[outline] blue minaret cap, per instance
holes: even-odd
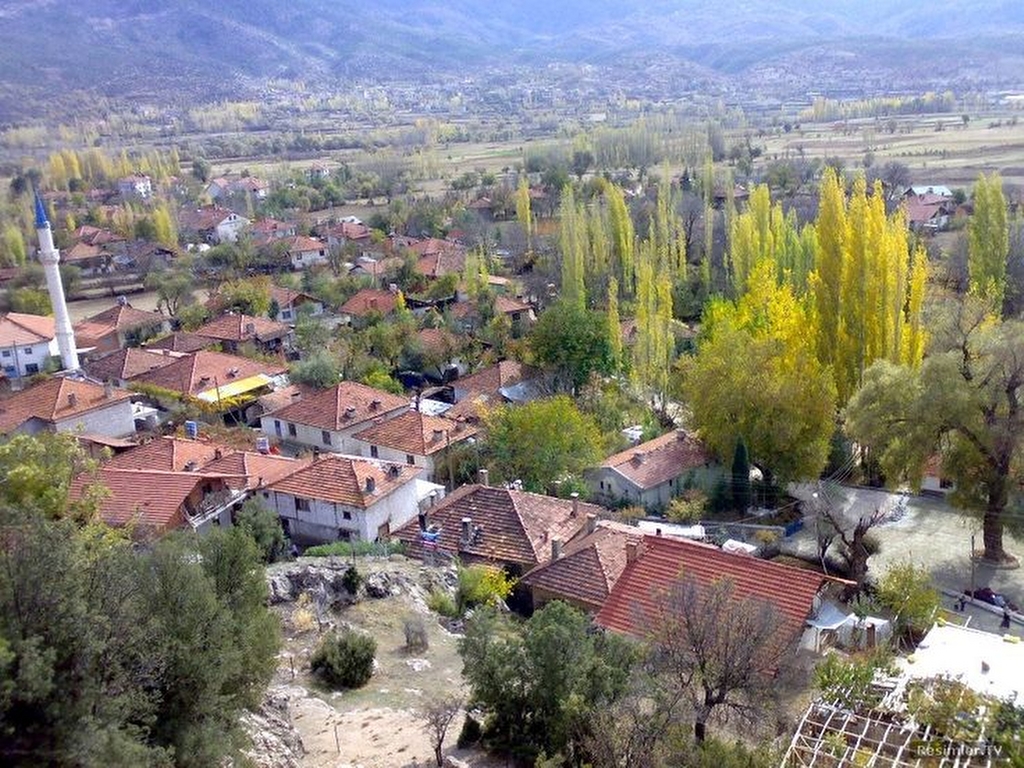
[[[49,225],[44,205],[42,199],[37,192],[35,195],[35,208],[36,228],[43,228]]]

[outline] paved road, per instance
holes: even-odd
[[[882,525],[874,530],[881,542],[881,551],[869,560],[869,571],[876,576],[895,563],[909,560],[928,569],[937,587],[959,591],[969,588],[971,581],[970,547],[972,534],[976,534],[976,548],[981,548],[980,522],[954,509],[942,499],[910,495],[905,515],[900,520]],[[894,504],[899,496],[880,490],[831,486],[830,493],[833,503],[854,519],[879,507]],[[974,575],[976,588],[987,586],[1008,596],[1014,602],[1024,605],[1024,568],[1001,570],[977,564]],[[814,526],[809,519],[806,527],[785,541],[784,551],[805,554],[816,554]],[[1000,617],[977,608],[968,608],[972,626],[991,631],[999,631]],[[813,509],[815,486],[802,485],[789,489],[795,496],[808,502],[807,510]],[[1005,534],[1004,545],[1009,552],[1024,560],[1024,542]],[[955,601],[946,596],[944,605],[951,608]]]

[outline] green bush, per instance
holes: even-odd
[[[368,542],[364,541],[350,542],[339,541],[326,544],[318,545],[308,548],[303,552],[303,556],[316,557],[342,556],[346,557],[371,555],[380,556],[405,553],[404,543],[399,541],[379,542]]]
[[[430,610],[444,616],[451,618],[457,617],[459,613],[455,600],[452,596],[443,590],[434,588],[427,597],[427,605]]]
[[[358,591],[363,581],[363,578],[354,565],[348,567],[343,576],[342,581],[344,587],[351,595],[355,595]]]
[[[496,605],[509,597],[516,581],[499,568],[479,564],[458,568],[458,586],[456,600],[459,615],[471,608],[483,605]]]
[[[377,645],[373,637],[350,631],[346,631],[340,634],[334,632],[325,637],[311,658],[311,668],[314,674],[331,688],[358,688],[366,684],[372,676],[374,658]]]

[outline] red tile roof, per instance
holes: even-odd
[[[173,353],[166,350],[153,350],[141,348],[126,348],[92,361],[86,362],[84,367],[90,377],[106,382],[127,381],[172,363],[184,355],[181,353]]]
[[[291,333],[291,329],[285,324],[267,318],[228,313],[212,320],[195,330],[196,335],[220,341],[241,342],[249,340],[265,341],[282,338]]]
[[[441,417],[428,416],[414,410],[410,410],[394,418],[372,426],[367,429],[353,435],[354,438],[370,444],[389,448],[416,456],[429,456],[443,449],[449,444],[458,443],[477,434],[477,428]]]
[[[638,529],[608,521],[600,521],[591,533],[582,532],[580,536],[568,543],[563,543],[562,557],[538,566],[523,577],[522,581],[531,587],[540,588],[549,593],[571,602],[583,603],[595,611],[600,609],[625,569],[627,563],[626,542],[639,542],[644,536]]]
[[[601,507],[579,502],[575,514],[573,501],[509,489],[469,484],[458,489],[429,511],[429,524],[441,527],[439,549],[449,554],[497,562],[517,564],[525,569],[550,560],[550,538],[566,541],[574,537],[586,524],[586,515],[606,512]],[[394,534],[407,543],[412,556],[422,556],[423,551],[418,521],[414,521]],[[461,541],[461,525],[463,518],[470,518],[472,527],[480,531],[468,542]]]
[[[410,244],[407,248],[418,257],[415,267],[416,272],[430,278],[438,278],[450,273],[461,273],[465,267],[466,257],[466,251],[464,247],[454,242],[433,237]]]
[[[55,322],[54,317],[12,312],[10,312],[0,317],[0,347],[7,347],[17,345],[29,345],[47,342],[55,338]]]
[[[304,467],[269,485],[272,490],[302,498],[321,500],[366,509],[417,477],[421,470],[411,466],[371,459],[333,454],[324,454]],[[368,490],[367,480],[372,480],[372,490]]]
[[[191,210],[182,210],[179,215],[179,219],[184,229],[200,232],[214,229],[231,216],[238,216],[235,212],[227,208],[213,205]]]
[[[202,471],[206,473],[213,472],[245,478],[245,488],[252,489],[271,484],[292,474],[309,465],[309,460],[301,460],[284,456],[263,454],[255,451],[236,451],[230,453],[226,453],[202,466]]]
[[[136,309],[127,304],[123,305],[119,304],[90,317],[82,320],[73,326],[77,343],[81,346],[92,346],[94,342],[111,333],[150,326],[160,326],[168,320],[165,316],[159,313]]]
[[[709,465],[713,458],[697,439],[682,430],[674,430],[666,434],[613,455],[604,461],[601,466],[613,469],[641,489],[653,488],[681,475],[689,470]]]
[[[319,302],[314,297],[304,292],[281,286],[275,285],[271,285],[269,289],[271,300],[276,301],[279,307],[283,309],[291,306],[296,303],[307,302]]]
[[[495,298],[494,305],[495,313],[508,314],[514,314],[520,312],[527,312],[532,310],[532,306],[515,298],[499,295]]]
[[[119,469],[131,469],[173,472],[183,472],[188,467],[195,469],[204,467],[219,456],[233,452],[230,447],[203,440],[195,440],[171,436],[165,436],[150,441],[135,448],[110,459],[104,466]]]
[[[605,628],[639,637],[647,635],[649,623],[659,612],[659,604],[683,575],[694,579],[698,585],[709,585],[725,578],[731,581],[735,600],[760,599],[774,605],[781,615],[784,629],[791,639],[799,634],[813,608],[814,598],[829,579],[821,574],[744,555],[725,552],[713,546],[668,537],[646,536],[634,561],[628,564],[596,617],[596,622]]]
[[[47,380],[0,400],[0,434],[11,432],[31,419],[38,419],[50,425],[94,411],[102,409],[130,398],[131,394],[123,390],[111,389],[90,382],[60,377]]]
[[[530,375],[530,370],[517,361],[511,360],[505,360],[498,363],[456,380],[453,384],[454,388],[471,394],[483,394],[494,395],[498,393],[501,388],[521,382]]]
[[[168,365],[139,376],[137,380],[170,390],[189,395],[195,395],[221,385],[260,374],[271,376],[286,373],[287,367],[283,365],[251,360],[243,357],[204,350],[202,350],[178,359]]]
[[[436,355],[446,355],[455,351],[458,346],[458,339],[454,334],[444,329],[430,328],[425,328],[417,331],[417,338],[424,351]]]
[[[340,313],[358,317],[364,317],[374,313],[385,315],[394,311],[397,307],[398,295],[390,291],[370,288],[363,288],[344,303],[340,309]]]
[[[329,389],[316,392],[284,407],[272,414],[274,418],[329,431],[348,429],[366,421],[388,415],[398,415],[394,412],[409,408],[409,400],[356,382],[345,381]]]
[[[155,340],[149,341],[145,344],[146,348],[155,349],[166,349],[177,352],[192,353],[213,346],[216,342],[209,338],[199,336],[193,333],[180,331]]]
[[[304,253],[314,251],[321,251],[326,250],[326,245],[318,239],[306,236],[299,235],[282,240],[287,243],[287,249],[289,253]]]

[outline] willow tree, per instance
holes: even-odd
[[[880,359],[866,371],[864,385],[851,400],[847,409],[847,428],[852,437],[875,453],[889,481],[919,485],[926,462],[937,453],[942,458],[942,474],[955,482],[952,502],[981,516],[985,560],[998,563],[1009,560],[1003,544],[1004,527],[1018,518],[1011,514],[1011,503],[1020,486],[1024,443],[1024,410],[1019,406],[1024,395],[1024,321],[993,321],[987,299],[970,298],[945,305],[945,316],[936,329],[933,350],[919,368]]]
[[[1006,284],[1006,263],[1009,246],[1009,235],[1006,203],[999,174],[994,172],[991,176],[979,175],[973,191],[974,210],[968,226],[968,263],[971,292],[989,301],[996,312],[1001,311]]]

